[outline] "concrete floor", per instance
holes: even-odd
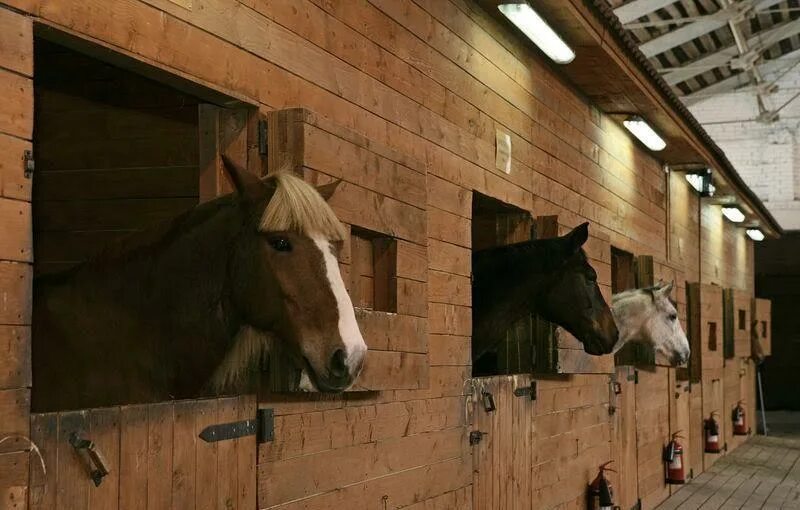
[[[756,436],[730,454],[723,457],[708,471],[700,475],[659,506],[656,510],[704,510],[719,509],[723,510],[788,509],[800,510],[800,413],[779,412],[767,414],[768,436]]]

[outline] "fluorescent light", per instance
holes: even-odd
[[[745,220],[745,216],[743,212],[739,208],[735,207],[722,207],[722,214],[729,220],[735,223],[740,223]]]
[[[575,53],[545,21],[526,3],[508,3],[498,5],[498,9],[551,59],[557,63],[562,64],[570,63],[575,57]]]
[[[687,173],[685,177],[688,183],[703,197],[710,197],[714,195],[715,189],[714,185],[712,183],[711,171],[708,169],[702,173]]]
[[[765,235],[763,233],[760,229],[747,229],[746,232],[747,236],[754,241],[762,241],[765,239]]]
[[[686,179],[693,188],[700,194],[703,190],[703,177],[698,174],[686,174]]]
[[[639,140],[652,151],[662,151],[666,146],[666,142],[640,117],[633,116],[622,122],[624,126]]]

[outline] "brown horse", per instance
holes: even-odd
[[[473,363],[478,363],[480,358],[493,350],[513,324],[527,315],[535,313],[552,322],[563,327],[583,343],[585,352],[596,355],[610,353],[617,340],[618,333],[612,314],[597,285],[595,272],[589,263],[582,248],[588,237],[588,224],[584,223],[563,237],[523,242],[479,251],[473,256]]]
[[[33,347],[33,409],[40,411],[188,398],[234,390],[276,341],[284,342],[281,351],[288,352],[297,376],[324,392],[342,391],[352,384],[360,372],[366,348],[338,267],[335,248],[345,235],[344,228],[326,202],[336,184],[317,190],[290,173],[279,173],[262,180],[223,158],[236,192],[194,208],[160,228],[138,234],[70,271],[37,279],[34,284]]]

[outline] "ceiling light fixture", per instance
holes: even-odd
[[[745,215],[738,207],[728,206],[722,208],[722,213],[726,218],[732,222],[737,223],[742,223],[745,219]]]
[[[715,187],[712,183],[712,173],[710,169],[706,169],[704,170],[686,174],[685,177],[688,183],[699,193],[701,197],[712,197],[715,191]]]
[[[651,128],[652,127],[639,116],[632,116],[623,121],[623,125],[641,142],[648,148],[653,151],[662,151],[666,146],[666,142]]]
[[[560,64],[569,64],[575,57],[575,53],[528,3],[505,3],[497,6],[501,13],[505,16],[546,54],[553,61]]]
[[[747,236],[754,241],[762,241],[766,238],[765,237],[764,233],[759,229],[755,228],[750,228],[752,229],[747,229],[746,232]]]

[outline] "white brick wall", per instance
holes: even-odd
[[[689,107],[692,112],[724,151],[744,180],[766,205],[785,230],[800,230],[800,96],[780,112],[781,120],[768,126],[754,121],[759,112],[754,94],[749,90],[710,97]],[[787,75],[779,82],[780,90],[768,99],[771,104],[767,108],[774,108],[783,104],[800,91],[800,69]]]

